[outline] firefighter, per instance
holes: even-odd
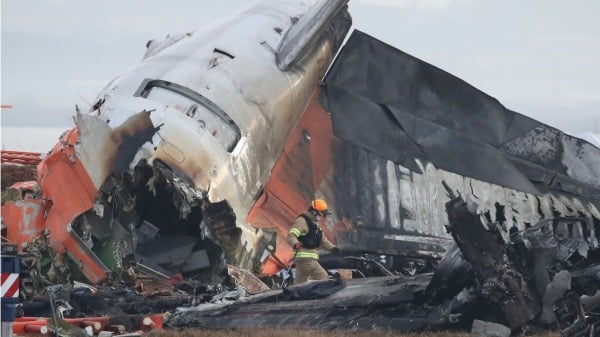
[[[317,252],[318,248],[325,249],[337,254],[340,250],[328,240],[319,227],[319,221],[321,217],[326,217],[329,213],[327,203],[321,199],[314,199],[306,212],[302,214],[296,219],[287,236],[287,240],[294,250],[294,257],[296,269],[296,276],[294,284],[306,282],[309,278],[313,280],[322,280],[327,279],[328,275],[326,271],[318,262],[319,256]]]

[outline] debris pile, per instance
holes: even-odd
[[[310,325],[317,329],[373,330],[406,332],[427,329],[463,329],[503,331],[502,336],[512,333],[535,333],[558,326],[564,336],[591,336],[598,332],[600,320],[600,256],[596,229],[600,224],[589,219],[573,219],[559,218],[533,225],[525,231],[512,233],[509,241],[505,241],[497,224],[476,213],[477,205],[465,202],[460,196],[455,196],[446,204],[449,220],[448,230],[456,240],[456,245],[448,251],[433,274],[429,273],[412,276],[401,275],[345,280],[338,279],[293,286],[252,296],[226,306],[200,306],[175,313],[169,324],[176,327],[230,328],[274,326],[283,327]]]
[[[502,336],[558,326],[564,337],[592,336],[600,327],[600,148],[503,107],[498,101],[448,73],[356,30],[341,48],[352,21],[345,0],[295,1],[264,0],[263,4],[208,29],[149,43],[142,64],[114,79],[101,92],[87,113],[76,110],[75,124],[43,158],[3,152],[3,157],[22,164],[37,163],[35,179],[13,183],[2,193],[2,234],[18,248],[21,308],[13,329],[19,333],[56,333],[65,336],[141,333],[164,326],[222,328],[309,326],[318,329],[414,331],[428,329],[463,329]],[[320,263],[332,272],[331,280],[293,285],[292,249],[285,239],[294,220],[315,197],[325,198],[333,214],[320,222],[321,230],[343,253],[320,256]]]

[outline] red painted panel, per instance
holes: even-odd
[[[50,207],[50,202],[40,199],[24,199],[26,200],[8,201],[2,206],[2,215],[4,223],[7,227],[7,239],[17,244],[21,252],[22,250],[22,243],[30,241],[39,236],[44,229],[45,225],[47,208]]]
[[[261,196],[249,213],[246,221],[257,227],[276,229],[277,233],[277,245],[276,254],[279,259],[286,263],[290,263],[292,256],[292,249],[286,242],[285,238],[295,218],[307,209],[311,200],[317,197],[323,198],[328,202],[330,209],[335,209],[334,195],[331,188],[333,184],[330,178],[333,167],[333,154],[340,141],[333,135],[331,119],[328,113],[318,101],[319,91],[313,95],[311,102],[286,143],[282,153],[277,161]],[[271,275],[282,268],[275,259],[271,258],[263,266],[263,273]],[[336,223],[332,231],[322,223],[321,227],[330,240],[335,243],[335,231],[344,227],[341,223]]]

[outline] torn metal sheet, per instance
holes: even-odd
[[[515,268],[507,257],[508,246],[502,240],[497,228],[487,228],[482,224],[478,214],[470,210],[468,205],[459,197],[447,203],[449,219],[449,229],[461,251],[463,256],[472,266],[475,277],[481,284],[481,296],[499,309],[511,330],[520,327],[532,320],[541,310],[533,290],[526,281],[526,277]]]
[[[319,281],[301,285],[294,285],[282,290],[275,290],[246,298],[225,306],[201,306],[183,311],[178,311],[168,323],[171,327],[234,328],[261,328],[272,327],[277,328],[307,326],[317,330],[325,330],[338,329],[360,331],[365,330],[394,331],[411,331],[433,325],[438,326],[450,324],[448,315],[440,311],[423,312],[415,309],[412,303],[424,287],[431,275],[421,275],[409,278],[387,277],[367,278],[363,279]]]
[[[558,327],[562,336],[568,337],[583,336],[596,336],[600,331],[600,307],[597,305],[584,305],[579,295],[575,292],[568,292],[555,303],[554,310],[557,320]]]
[[[150,111],[144,110],[130,117],[117,127],[113,129],[104,121],[95,116],[78,113],[74,120],[80,135],[79,148],[79,157],[98,190],[110,173],[127,170],[134,156],[142,145],[152,140],[153,136],[157,130],[150,119]]]
[[[585,242],[598,239],[594,231],[579,232],[564,232],[565,227],[575,230],[586,220],[577,217],[548,219],[532,226],[522,233],[513,232],[509,240],[505,241],[500,233],[503,227],[500,223],[487,220],[486,216],[478,213],[478,206],[463,200],[459,195],[447,203],[449,222],[448,227],[461,251],[461,255],[446,256],[452,260],[463,259],[468,261],[473,279],[477,281],[473,284],[475,293],[480,297],[479,304],[498,310],[496,319],[510,327],[513,331],[532,323],[547,326],[556,320],[564,319],[561,315],[555,316],[565,297],[570,292],[586,297],[595,294],[600,286],[600,276],[593,272],[600,262],[597,247],[592,255],[579,255],[574,247],[571,254],[560,254],[559,246],[576,247]],[[450,280],[460,269],[449,268],[438,272],[448,275],[442,279]],[[461,268],[459,264],[451,264]],[[566,307],[572,307],[569,303]]]

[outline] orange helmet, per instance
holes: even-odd
[[[316,199],[312,201],[311,206],[314,210],[324,213],[327,213],[328,211],[328,207],[326,202],[322,199]]]

